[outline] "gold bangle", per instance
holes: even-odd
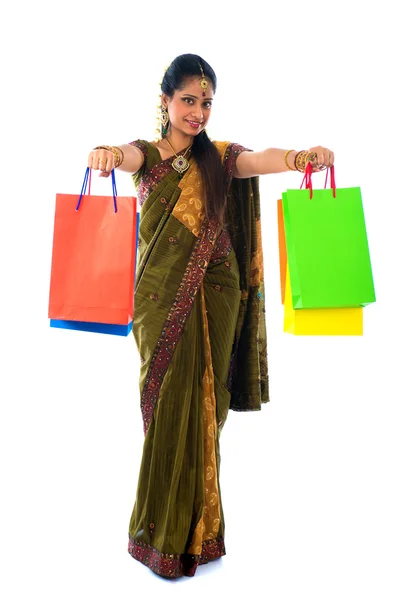
[[[116,151],[114,147],[110,147],[110,151],[113,153],[114,161],[114,168],[117,168],[119,165],[120,161],[120,157],[117,151]]]
[[[295,157],[295,167],[297,171],[300,171],[300,167],[301,151],[297,153]]]
[[[288,170],[295,171],[296,169],[291,168],[288,163],[287,159],[290,152],[294,152],[296,150],[290,149],[292,150],[287,150],[284,156],[284,162]]]
[[[307,155],[309,154],[305,151],[303,150],[299,152],[298,152],[295,158],[295,167],[297,171],[304,172],[307,160]]]
[[[121,148],[112,146],[102,145],[104,146],[98,146],[94,148],[94,150],[101,149],[103,149],[112,152],[114,157],[114,168],[118,168],[122,163],[124,159],[124,154]]]
[[[118,161],[116,163],[115,168],[119,167],[123,162],[124,160],[124,154],[121,148],[119,147],[114,147],[113,145],[113,152],[114,152],[116,157],[118,157]],[[119,151],[120,155],[118,153]]]

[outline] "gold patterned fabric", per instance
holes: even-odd
[[[205,215],[204,206],[202,198],[202,184],[199,170],[196,164],[192,164],[192,166],[179,183],[178,187],[181,191],[179,198],[171,214],[177,219],[197,237],[199,236],[200,229]]]
[[[252,254],[251,262],[250,283],[251,286],[259,286],[264,280],[264,275],[263,256],[262,247],[261,226],[261,222],[260,218],[255,221],[257,241],[257,248]]]
[[[216,438],[218,434],[218,426],[216,420],[216,399],[214,389],[214,381],[211,348],[208,327],[208,322],[203,283],[200,292],[205,348],[205,356],[206,366],[203,378],[203,425],[204,471],[204,503],[202,515],[193,535],[193,539],[188,552],[201,555],[202,541],[215,539],[218,534],[221,520],[220,513],[220,502],[217,473],[216,454]]]

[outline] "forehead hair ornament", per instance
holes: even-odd
[[[203,91],[202,94],[203,97],[207,96],[206,95],[206,91],[208,87],[208,82],[205,77],[204,72],[200,63],[199,62],[199,66],[201,71],[202,78],[200,82],[200,85]]]

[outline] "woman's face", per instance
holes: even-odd
[[[188,135],[194,136],[198,134],[206,128],[211,112],[213,97],[213,91],[210,81],[208,87],[205,91],[206,95],[203,97],[203,90],[200,85],[201,77],[195,77],[187,80],[185,87],[175,92],[172,98],[162,94],[162,102],[167,108],[171,126]]]

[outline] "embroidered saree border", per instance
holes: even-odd
[[[239,144],[235,143],[227,143],[224,150],[223,161],[224,159],[224,167],[226,175],[226,189],[228,190],[233,177],[234,172],[236,164],[237,157],[244,151],[249,151],[251,150]]]
[[[217,240],[214,247],[212,255],[210,259],[210,264],[220,263],[223,259],[228,257],[232,250],[232,245],[229,233],[227,230],[223,230]]]
[[[226,554],[224,539],[222,536],[213,540],[207,540],[202,543],[200,555],[186,554],[168,554],[162,553],[152,546],[136,540],[129,536],[128,552],[134,558],[149,568],[154,572],[164,577],[172,579],[180,577],[184,575],[189,577],[194,576],[199,564],[205,564],[221,557]]]
[[[144,432],[146,436],[158,398],[163,379],[172,359],[176,345],[180,339],[195,298],[205,274],[215,241],[217,225],[205,220],[195,244],[172,306],[169,312],[153,353],[141,397],[141,408],[144,426]]]
[[[142,153],[146,162],[148,154],[148,150],[147,146],[143,141],[139,140],[136,140],[131,142],[128,144],[138,148]]]
[[[137,188],[137,193],[139,204],[142,207],[145,201],[164,178],[167,175],[173,170],[172,163],[175,157],[173,156],[167,159],[152,165],[151,164],[154,160],[158,152],[156,148],[152,145],[148,145],[143,141],[137,140],[128,144],[138,148],[142,153],[145,159],[142,167],[139,172],[132,175],[133,180]]]

